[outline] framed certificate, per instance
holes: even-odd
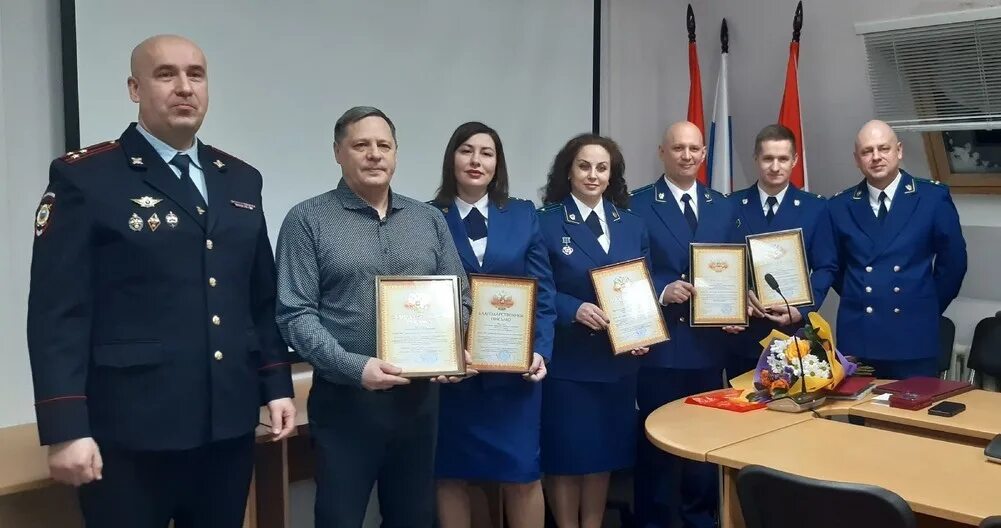
[[[615,354],[621,354],[639,348],[666,341],[670,339],[644,258],[640,258],[590,270],[590,275],[596,294],[599,306],[609,319],[608,334]]]
[[[533,278],[470,274],[470,286],[472,301],[472,312],[466,338],[466,345],[472,359],[472,367],[481,372],[506,372],[523,373],[529,371],[534,355],[533,345],[534,339],[537,280]]]
[[[746,236],[749,258],[756,296],[763,306],[784,305],[781,296],[769,287],[764,277],[768,274],[772,275],[791,306],[812,305],[814,301],[802,229],[796,229]]]
[[[440,375],[465,375],[465,364],[461,339],[461,320],[458,297],[458,280],[456,276],[377,276],[376,281],[376,307],[377,357],[402,369],[403,377],[432,377]]]
[[[690,248],[690,269],[691,281],[696,291],[690,302],[690,326],[722,326],[733,325],[744,326],[748,325],[747,298],[746,247],[742,244],[717,244],[691,243]]]

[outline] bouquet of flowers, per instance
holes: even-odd
[[[764,348],[754,372],[754,386],[758,392],[748,397],[753,400],[773,399],[802,392],[804,385],[807,393],[836,387],[845,377],[853,374],[856,366],[837,351],[830,326],[819,313],[813,312],[808,314],[808,324],[791,337],[775,330],[760,342]]]

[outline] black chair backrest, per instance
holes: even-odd
[[[939,321],[939,340],[940,352],[938,366],[938,372],[944,372],[950,369],[955,338],[956,331],[956,327],[953,321],[949,318],[945,316],[940,316]]]
[[[751,465],[740,470],[737,479],[737,487],[740,505],[747,528],[843,528],[849,526],[877,526],[883,528],[916,528],[916,519],[908,504],[899,496],[883,488],[865,484],[855,484],[820,480],[791,474],[765,467]]]
[[[975,329],[967,362],[968,367],[980,373],[996,377],[1001,377],[1001,317],[994,316],[982,319],[977,325]]]
[[[1001,528],[1001,515],[986,517],[979,525],[979,528]]]

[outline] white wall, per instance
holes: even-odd
[[[2,337],[0,379],[0,427],[34,421],[33,397],[25,333],[30,253],[33,236],[33,219],[38,200],[47,182],[47,170],[50,160],[62,153],[63,137],[58,0],[36,0],[29,2],[0,2],[0,176],[0,256],[0,333]]]

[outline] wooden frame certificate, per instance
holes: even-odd
[[[472,368],[482,372],[502,372],[525,373],[530,369],[534,354],[534,338],[537,280],[533,278],[470,274],[470,286],[472,301],[472,312],[466,338],[467,349],[472,357]]]
[[[590,275],[596,294],[599,305],[610,321],[608,333],[614,353],[621,354],[639,348],[666,341],[670,339],[654,289],[645,259],[640,258],[590,270]]]
[[[742,244],[714,244],[692,243],[690,247],[690,269],[691,281],[696,291],[690,302],[690,326],[722,326],[733,325],[744,326],[748,325],[747,298],[746,247]]]
[[[377,276],[376,281],[376,305],[377,357],[402,369],[403,377],[434,377],[440,375],[465,375],[465,364],[461,340],[461,320],[458,297],[458,280],[456,276]]]
[[[746,236],[752,275],[757,297],[764,306],[785,305],[781,296],[769,287],[764,278],[766,274],[771,274],[774,278],[791,306],[799,306],[810,305],[814,303],[812,288],[810,282],[810,270],[806,256],[804,238],[801,228],[789,230]]]

